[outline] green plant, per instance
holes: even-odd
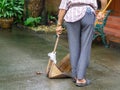
[[[36,25],[40,24],[41,20],[41,17],[35,17],[37,18],[31,17],[27,18],[24,22],[24,25],[29,26],[38,26]]]
[[[15,0],[15,4],[18,9],[19,10],[15,9],[18,10],[14,12],[16,12],[15,18],[15,20],[16,18],[15,23],[18,22],[23,22],[23,17],[24,13],[23,15],[24,9],[24,0]],[[19,5],[19,9],[18,7]]]
[[[24,5],[23,0],[0,0],[0,18],[11,18],[12,17],[17,18],[21,18],[23,14],[23,3]]]
[[[57,17],[54,15],[48,14],[48,23],[52,21],[52,22],[57,23]]]

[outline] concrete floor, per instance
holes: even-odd
[[[48,58],[47,53],[51,52],[53,48],[55,37],[53,34],[46,34],[42,33],[36,34],[32,32],[30,32],[26,30],[14,28],[13,29],[10,33],[10,31],[4,31],[0,30],[0,90],[120,90],[120,48],[118,47],[106,48],[102,45],[97,45],[93,43],[92,50],[90,67],[88,69],[87,73],[87,77],[92,80],[92,84],[86,87],[76,87],[70,78],[62,79],[48,79],[45,74],[45,71],[49,57]],[[67,42],[64,36],[64,34],[62,38],[60,41],[59,45],[57,49],[57,58],[59,61],[63,57],[69,52],[68,49]],[[40,75],[36,75],[36,71],[37,73],[38,71],[44,73]]]

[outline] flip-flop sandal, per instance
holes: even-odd
[[[91,84],[91,81],[87,79],[86,78],[86,83],[76,83],[76,86],[81,87],[87,86],[87,85]]]

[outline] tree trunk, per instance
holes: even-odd
[[[57,15],[58,13],[58,8],[61,0],[23,0],[25,1],[24,8],[24,20],[29,17],[36,17],[41,16],[42,18],[41,24],[47,24],[48,22],[48,14],[53,15]]]
[[[45,5],[45,7],[48,13],[55,13],[53,14],[58,13],[58,11],[61,0],[46,0]]]
[[[24,11],[25,18],[30,17],[36,17],[40,16],[44,8],[45,2],[45,0],[25,0]]]

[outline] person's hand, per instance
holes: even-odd
[[[101,20],[105,17],[103,12],[100,12],[98,13],[96,18],[98,19],[96,20]]]
[[[58,35],[62,34],[62,30],[63,30],[62,26],[57,26],[56,29],[56,34]]]

